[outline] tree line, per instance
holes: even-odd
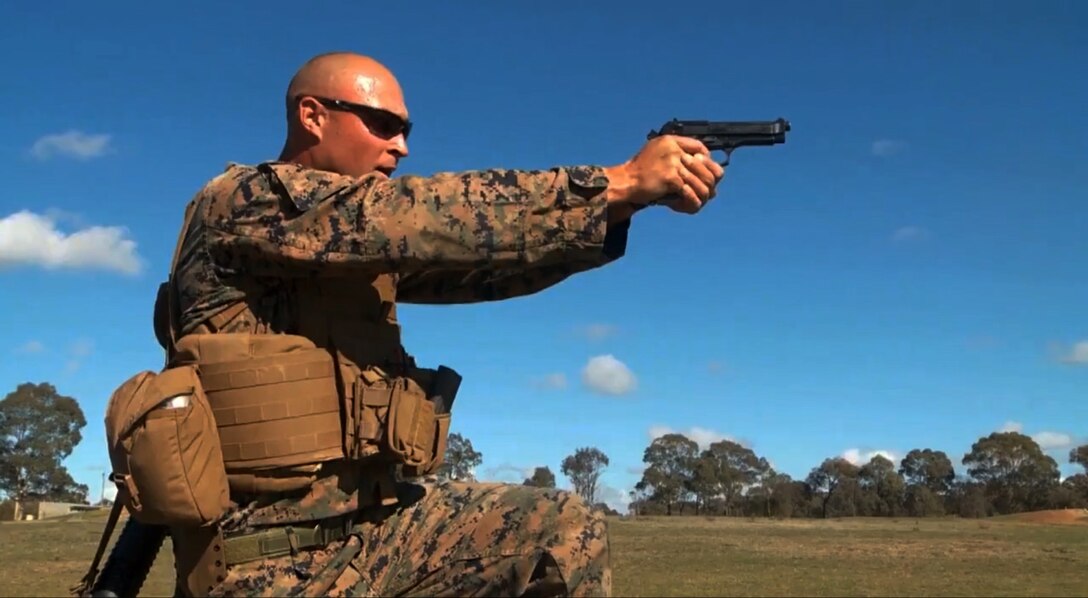
[[[633,492],[631,510],[645,514],[710,514],[732,516],[800,517],[899,516],[919,517],[953,515],[979,517],[1045,509],[1088,508],[1088,444],[1074,448],[1068,453],[1069,462],[1081,465],[1086,471],[1061,480],[1058,462],[1044,452],[1034,439],[1017,431],[993,432],[976,440],[960,460],[966,474],[957,474],[951,458],[943,451],[919,447],[908,452],[897,464],[879,453],[863,464],[856,464],[840,456],[826,458],[801,480],[777,471],[751,449],[729,440],[716,441],[703,450],[682,434],[668,434],[654,439],[644,452],[645,471]]]
[[[950,457],[943,451],[920,447],[909,451],[897,464],[879,453],[862,465],[840,457],[827,457],[801,480],[774,469],[765,457],[732,440],[718,440],[702,450],[694,440],[676,432],[655,438],[643,452],[644,473],[629,497],[628,511],[635,514],[754,516],[785,518],[819,518],[856,516],[919,517],[954,515],[974,518],[1046,509],[1088,508],[1088,443],[1069,451],[1068,460],[1086,469],[1061,481],[1058,461],[1046,454],[1034,439],[1017,431],[995,432],[978,439],[960,461],[967,473],[958,475]],[[562,461],[561,472],[568,478],[574,491],[596,507],[613,512],[598,499],[598,479],[610,462],[606,454],[594,447],[581,447]],[[439,476],[460,480],[471,480],[483,457],[464,436],[451,433],[448,456]],[[538,466],[523,485],[556,488],[556,477],[548,466]]]
[[[960,460],[965,472],[958,474],[947,453],[929,448],[914,448],[897,463],[877,454],[864,464],[856,464],[842,457],[827,457],[800,480],[775,470],[766,458],[737,442],[723,439],[701,449],[695,441],[677,432],[654,438],[643,452],[644,473],[629,495],[628,512],[638,514],[790,517],[905,516],[921,517],[951,515],[978,517],[1045,509],[1088,508],[1088,443],[1069,450],[1068,460],[1086,469],[1061,481],[1057,460],[1046,454],[1033,438],[1015,431],[992,433],[977,440]],[[8,502],[55,501],[87,504],[88,486],[76,483],[62,463],[79,443],[86,420],[75,398],[60,395],[52,385],[23,383],[0,402],[0,490]],[[561,461],[560,470],[575,492],[596,507],[616,515],[600,498],[599,477],[611,463],[609,457],[597,447],[580,447]],[[451,433],[446,458],[437,475],[444,479],[472,481],[484,457],[463,434]],[[521,484],[549,488],[558,487],[556,476],[548,466],[538,466]]]

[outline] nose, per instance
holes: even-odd
[[[408,156],[409,152],[406,138],[403,134],[399,134],[392,139],[392,147],[390,151],[402,158]]]

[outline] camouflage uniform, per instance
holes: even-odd
[[[378,363],[394,371],[415,367],[414,359],[402,348],[394,303],[459,303],[498,300],[534,293],[577,273],[606,264],[624,255],[629,221],[608,226],[603,192],[608,182],[600,167],[584,166],[534,171],[495,170],[386,179],[376,175],[357,178],[271,161],[254,166],[231,165],[198,193],[189,206],[190,224],[181,234],[174,284],[178,334],[201,333],[303,334],[308,318],[319,312],[329,318],[328,333],[310,334],[317,345],[338,344],[357,363]],[[322,545],[296,549],[287,555],[226,564],[211,586],[193,587],[179,565],[179,585],[192,594],[233,595],[305,594],[314,595],[610,595],[611,581],[605,521],[578,497],[563,491],[496,484],[469,484],[420,478],[396,484],[396,505],[375,501],[360,469],[344,460],[323,465],[304,492],[284,493],[231,491],[232,509],[219,525],[224,537],[259,532],[285,535],[320,520],[343,523],[344,534]],[[177,561],[184,562],[187,530],[174,530]]]

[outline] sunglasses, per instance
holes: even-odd
[[[327,108],[349,112],[358,116],[373,134],[384,139],[390,139],[402,133],[406,140],[411,132],[413,124],[410,120],[405,119],[394,113],[387,110],[341,100],[322,97],[312,96],[316,100]]]

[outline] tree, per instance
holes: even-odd
[[[801,502],[803,498],[804,483],[793,479],[787,473],[778,473],[771,469],[762,477],[762,484],[765,500],[765,515],[777,517],[786,518],[804,514],[801,510]]]
[[[1069,455],[1069,462],[1075,464],[1079,464],[1085,468],[1085,472],[1088,473],[1088,443],[1071,449]]]
[[[444,459],[437,472],[438,477],[449,480],[462,481],[475,481],[474,469],[482,463],[483,455],[474,449],[470,440],[457,433],[453,433],[448,436],[446,453]]]
[[[603,469],[609,465],[609,459],[605,454],[595,447],[583,447],[576,450],[574,454],[566,457],[561,464],[561,472],[570,479],[576,493],[580,495],[588,504],[592,505],[596,503],[597,482]]]
[[[643,488],[652,489],[652,499],[666,504],[666,514],[672,515],[672,505],[683,499],[693,477],[693,469],[698,453],[698,444],[681,434],[671,433],[654,439],[644,452],[643,460],[647,465],[640,483]]]
[[[524,480],[523,485],[528,486],[544,488],[556,488],[556,478],[548,466],[542,467],[536,467],[531,477]]]
[[[986,495],[986,490],[983,484],[973,481],[966,477],[958,477],[949,494],[949,512],[955,513],[964,518],[983,518],[992,514],[992,506]]]
[[[720,496],[720,479],[717,464],[712,456],[705,452],[696,458],[692,464],[691,478],[687,481],[686,488],[694,495],[696,504],[696,514],[706,507],[713,498]]]
[[[805,481],[815,494],[822,494],[821,509],[822,517],[826,519],[828,515],[828,507],[837,490],[846,482],[856,479],[859,472],[858,467],[841,457],[825,459],[820,466],[813,468]]]
[[[906,488],[904,499],[904,506],[907,514],[913,517],[918,517],[939,516],[945,513],[944,505],[941,500],[928,486],[921,484],[912,484]]]
[[[968,467],[968,473],[983,485],[994,509],[1001,514],[1044,508],[1051,488],[1059,483],[1060,475],[1057,463],[1053,458],[1045,454],[1033,439],[1018,432],[995,432],[973,443],[970,452],[963,457],[963,464]]]
[[[1082,473],[1078,473],[1067,478],[1062,482],[1062,487],[1075,499],[1070,506],[1074,508],[1088,507],[1088,474]]]
[[[705,471],[700,476],[709,479],[711,489],[710,496],[723,497],[726,516],[736,506],[745,489],[757,483],[763,475],[769,471],[770,467],[766,460],[760,458],[750,449],[730,440],[723,440],[712,443],[702,454],[696,463],[704,463],[703,468],[710,467],[709,476]],[[697,474],[701,469],[696,469]]]
[[[955,472],[952,462],[944,451],[935,451],[927,448],[925,449],[912,449],[901,461],[899,471],[908,485],[923,485],[933,493],[942,496],[948,493],[955,479]]]
[[[52,384],[22,383],[0,402],[0,488],[18,504],[28,499],[86,503],[88,487],[75,482],[62,463],[83,438],[80,431],[87,423],[77,400],[71,397],[60,395]]]
[[[1085,469],[1085,473],[1079,473],[1072,476],[1063,481],[1062,485],[1070,490],[1082,505],[1088,506],[1088,443],[1071,449],[1069,455],[1069,462],[1075,464],[1079,464]]]
[[[860,468],[858,478],[865,504],[864,513],[869,515],[884,516],[899,516],[904,500],[905,488],[903,479],[895,469],[894,462],[881,455],[874,455],[869,462]]]

